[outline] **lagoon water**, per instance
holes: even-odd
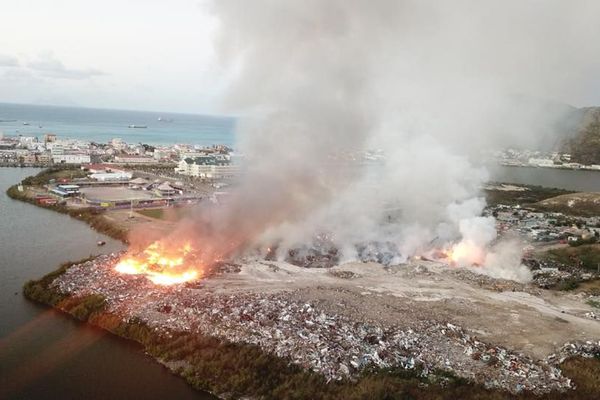
[[[235,119],[230,117],[168,113],[64,107],[0,103],[0,131],[9,136],[21,135],[26,136],[36,136],[41,139],[45,133],[54,133],[62,137],[105,143],[114,138],[120,138],[129,143],[142,143],[154,145],[181,143],[199,145],[223,144],[233,146],[235,141]],[[129,128],[129,125],[142,125],[148,128]]]
[[[545,168],[515,167],[501,166],[490,167],[490,173],[492,180],[501,182],[533,185],[570,190],[581,192],[600,192],[600,171],[584,170],[576,170]]]
[[[7,188],[27,176],[37,173],[36,169],[0,168],[0,399],[213,399],[210,395],[195,391],[181,379],[169,373],[166,369],[144,354],[140,347],[100,330],[78,322],[63,314],[26,300],[21,293],[22,284],[31,279],[36,279],[53,270],[65,261],[80,259],[92,254],[116,251],[123,248],[122,244],[92,230],[84,223],[61,214],[8,198],[5,193]],[[95,243],[101,239],[108,243],[100,248]]]

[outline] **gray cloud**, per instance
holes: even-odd
[[[0,54],[0,67],[12,67],[19,66],[19,62],[17,58],[13,56],[2,54]]]
[[[105,73],[96,69],[90,68],[82,69],[68,68],[58,59],[53,54],[44,54],[34,61],[27,64],[27,67],[37,72],[42,76],[50,78],[81,80],[88,79],[97,76],[105,75]]]

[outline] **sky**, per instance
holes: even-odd
[[[26,103],[125,109],[201,113],[219,112],[221,99],[233,74],[218,56],[214,43],[219,22],[205,0],[0,0],[0,102]],[[575,86],[548,93],[528,93],[534,96],[548,97],[552,100],[579,106],[600,105],[600,61],[596,61],[591,69],[576,70],[582,77]],[[589,47],[587,54],[599,59],[597,40],[581,40],[577,37],[571,48]],[[562,26],[558,20],[555,41],[569,40],[569,26]],[[564,70],[556,69],[557,75],[571,74],[569,60],[562,59]],[[531,1],[528,6],[539,7],[543,17],[543,2]],[[530,21],[534,36],[536,21]],[[591,23],[583,20],[582,25]]]
[[[201,0],[104,0],[100,1],[80,0],[0,0],[0,102],[43,104],[123,109],[202,113],[215,111],[226,80],[223,65],[217,61],[213,45],[217,21]]]

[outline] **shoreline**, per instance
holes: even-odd
[[[497,165],[503,167],[526,168],[536,168],[565,170],[580,171],[585,171],[600,172],[600,169],[596,168],[591,168],[591,166],[585,165],[578,167],[571,167],[559,165],[557,166],[533,165],[527,164],[512,164],[508,163],[498,162]]]
[[[87,261],[83,260],[62,267],[39,280],[25,284],[24,295],[29,299],[58,309],[74,318],[101,328],[121,337],[139,343],[146,352],[176,375],[182,377],[196,389],[218,394],[222,398],[238,398],[245,395],[251,398],[360,398],[360,394],[374,398],[385,398],[390,395],[407,396],[417,399],[471,398],[514,399],[540,398],[559,399],[579,398],[576,391],[552,392],[540,396],[527,392],[516,394],[497,389],[493,390],[455,375],[447,371],[439,371],[424,378],[419,368],[409,370],[399,368],[387,369],[373,368],[365,371],[353,380],[328,382],[323,376],[291,363],[289,359],[278,357],[251,343],[230,342],[221,338],[172,330],[155,331],[142,320],[126,318],[103,309],[107,301],[96,293],[83,297],[69,296],[48,286],[71,267]],[[111,230],[114,226],[99,214],[71,210],[63,206],[44,206],[21,194],[14,184],[7,192],[9,197],[66,214],[87,223],[99,232],[105,233],[125,242],[126,232],[116,233]],[[600,360],[591,359],[591,366],[585,364],[585,368],[600,371]],[[306,392],[305,382],[310,382],[316,391]],[[255,381],[268,380],[264,385]]]
[[[17,188],[18,184],[8,188],[6,194],[12,199],[28,203],[34,206],[64,214],[87,224],[94,230],[100,233],[122,242],[128,245],[127,236],[128,232],[117,227],[108,221],[103,216],[103,212],[91,208],[73,209],[58,204],[54,205],[45,205],[37,203],[32,199],[22,194]]]

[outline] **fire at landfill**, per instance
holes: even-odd
[[[417,257],[404,264],[384,266],[376,262],[350,263],[325,268],[312,265],[299,266],[284,262],[241,258],[240,264],[218,263],[202,272],[203,279],[166,285],[152,273],[156,265],[168,270],[194,260],[192,248],[180,248],[169,253],[174,259],[156,256],[161,244],[152,244],[132,271],[126,269],[128,256],[121,254],[102,256],[70,268],[51,284],[63,294],[77,297],[93,294],[106,298],[106,311],[119,316],[125,321],[142,321],[157,333],[168,337],[179,332],[204,334],[232,342],[255,344],[266,351],[321,374],[329,380],[353,379],[368,367],[418,369],[426,376],[436,370],[445,370],[487,386],[517,393],[526,389],[538,394],[573,388],[573,383],[561,373],[558,364],[568,357],[575,355],[590,357],[600,352],[600,328],[595,315],[572,305],[568,297],[547,297],[538,289],[512,281],[493,279],[459,268]],[[522,346],[524,336],[534,345]],[[506,318],[511,318],[512,324],[505,325]],[[465,314],[465,306],[473,311]],[[571,328],[563,328],[566,321]],[[533,308],[541,302],[543,307]]]
[[[206,268],[201,260],[200,251],[196,249],[187,240],[182,244],[170,244],[166,241],[157,240],[138,252],[130,252],[123,256],[115,266],[115,271],[124,274],[145,276],[152,282],[159,285],[171,285],[194,281],[201,279]],[[317,236],[313,242],[313,247],[304,246],[288,250],[285,260],[295,265],[306,267],[331,267],[341,262],[339,249],[332,243],[324,240],[322,236]],[[485,260],[485,250],[470,241],[463,241],[458,243],[446,246],[445,250],[432,249],[427,251],[428,256],[423,258],[441,262],[453,266],[482,266]],[[360,244],[356,246],[358,258],[361,262],[376,262],[387,266],[408,258],[399,253],[398,247],[393,242],[370,242]],[[268,248],[264,257],[265,261],[275,259],[276,246]],[[412,257],[424,257],[419,254]]]
[[[132,254],[123,257],[115,266],[115,271],[123,274],[136,275],[142,275],[148,278],[152,282],[159,285],[170,285],[188,282],[200,279],[202,275],[203,267],[198,262],[195,256],[195,251],[189,243],[171,248],[167,248],[164,242],[156,241],[148,246],[141,252],[136,255]]]

